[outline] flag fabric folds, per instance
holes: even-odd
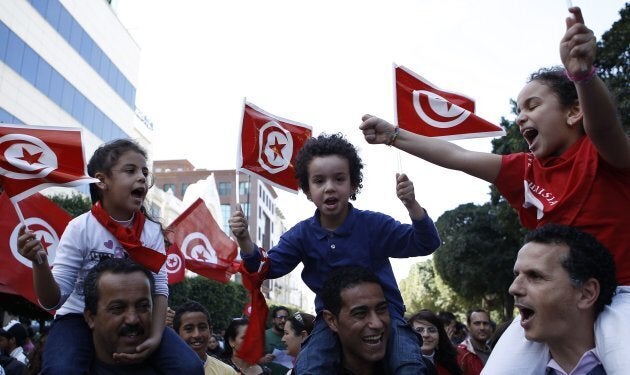
[[[439,89],[428,81],[403,66],[394,66],[397,120],[399,127],[414,133],[430,137],[437,137],[445,139],[458,139],[497,136],[501,136],[505,134],[502,128],[487,121],[475,115],[475,104],[474,100],[463,95]]]
[[[237,165],[239,170],[250,175],[254,175],[268,183],[277,187],[298,194],[298,183],[295,177],[295,158],[298,152],[304,144],[312,135],[312,130],[310,126],[281,118],[268,113],[250,103],[245,102],[244,106],[240,140],[238,147]]]
[[[229,281],[230,277],[237,272],[239,264],[236,260],[237,254],[237,244],[233,241],[220,229],[203,200],[199,198],[178,217],[166,230],[168,241],[173,245],[177,246],[183,256],[186,269],[208,278],[225,283]],[[167,258],[167,270],[169,265]]]
[[[248,272],[244,263],[241,263],[239,271],[241,273],[244,287],[248,290],[251,298],[250,306],[249,323],[243,342],[237,353],[238,356],[251,364],[256,363],[264,355],[266,322],[268,314],[268,306],[261,290],[262,283],[267,277],[269,266],[265,251],[262,258],[260,269],[256,272]]]
[[[31,261],[19,254],[17,247],[18,232],[21,225],[16,212],[6,193],[1,193],[0,198],[0,255],[0,291],[22,296],[35,304],[39,305],[34,289]],[[25,219],[25,223],[41,242],[48,254],[49,264],[53,264],[60,237],[71,218],[65,211],[44,196],[37,193],[21,201],[21,209]]]
[[[3,187],[13,204],[45,188],[52,186],[75,186],[99,181],[87,176],[81,130],[77,128],[51,127],[47,126],[15,125],[0,124],[0,175]]]
[[[167,256],[166,263],[166,268],[168,279],[168,284],[170,285],[178,283],[183,281],[185,276],[185,259],[181,252],[176,244],[171,244],[166,251]]]

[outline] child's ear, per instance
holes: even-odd
[[[570,127],[574,127],[577,125],[581,125],[582,123],[583,117],[583,113],[580,105],[577,101],[576,103],[572,105],[567,113],[567,123]]]
[[[104,181],[106,176],[101,172],[97,172],[94,177],[100,180],[100,182],[96,183],[96,185],[99,189],[104,190],[108,187],[107,186]]]

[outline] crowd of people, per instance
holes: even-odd
[[[211,318],[206,308],[193,300],[169,309],[162,226],[144,210],[143,201],[149,187],[146,152],[131,140],[118,140],[99,146],[87,165],[88,174],[100,181],[90,185],[93,209],[71,221],[60,239],[54,264],[49,264],[46,251],[33,232],[21,227],[17,243],[20,253],[32,262],[35,291],[42,307],[57,310],[45,344],[29,345],[27,330],[19,321],[11,321],[0,330],[1,371],[7,374],[33,373],[54,374],[362,374],[420,374],[457,375],[532,374],[619,375],[629,369],[630,286],[629,236],[630,142],[623,131],[607,88],[597,76],[593,63],[596,51],[594,34],[585,26],[580,9],[575,6],[566,22],[567,29],[559,47],[564,68],[543,69],[533,75],[517,98],[518,124],[531,152],[503,155],[472,152],[447,142],[406,131],[368,114],[360,126],[367,143],[391,145],[442,167],[459,170],[494,184],[518,212],[523,225],[531,229],[514,263],[514,280],[509,289],[519,313],[515,321],[496,326],[488,312],[479,306],[465,312],[465,322],[458,322],[454,312],[406,311],[389,259],[433,254],[442,242],[431,217],[418,201],[413,184],[404,173],[396,174],[396,195],[406,209],[412,224],[404,224],[383,213],[357,209],[350,203],[363,188],[362,162],[355,147],[340,134],[323,134],[308,140],[295,159],[295,174],[301,189],[316,208],[315,214],[289,229],[264,258],[264,251],[251,240],[246,216],[238,209],[229,220],[229,226],[240,247],[244,271],[266,278],[282,277],[303,263],[302,279],[316,294],[314,315],[278,306],[270,311],[268,328],[262,338],[265,354],[253,364],[241,356],[250,321],[245,317],[234,317],[221,337],[213,334]]]

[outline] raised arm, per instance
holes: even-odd
[[[39,239],[37,239],[34,232],[28,231],[23,225],[19,230],[17,242],[19,254],[32,261],[34,288],[38,299],[43,308],[54,308],[59,304],[61,296],[60,289],[53,276],[48,261],[48,257],[46,252],[43,248]]]
[[[393,146],[429,162],[450,169],[458,170],[491,183],[493,183],[498,175],[501,165],[501,156],[496,154],[470,151],[449,142],[440,139],[422,136],[400,129],[398,135],[394,140]],[[363,115],[363,122],[360,127],[367,142],[371,144],[385,144],[391,141],[395,127],[384,120],[370,115]]]
[[[595,58],[596,48],[595,37],[592,31],[585,26],[583,17],[579,7],[574,7],[569,9],[573,16],[566,19],[567,30],[560,43],[560,56],[567,73],[574,81],[583,115],[583,125],[586,133],[593,143],[601,157],[614,167],[621,168],[630,168],[630,140],[625,134],[621,125],[611,94],[602,80],[594,74],[593,65]]]

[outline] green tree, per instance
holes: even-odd
[[[189,300],[194,300],[200,303],[206,307],[210,314],[214,328],[218,330],[226,328],[229,323],[233,318],[242,316],[243,310],[249,299],[248,294],[244,287],[240,284],[233,282],[225,284],[199,276],[187,278],[181,283],[169,286],[169,305],[174,309],[181,304]]]
[[[67,213],[73,217],[76,217],[90,210],[92,205],[90,198],[87,197],[79,193],[74,193],[70,194],[60,194],[51,196],[50,199],[51,200],[66,211]]]
[[[597,43],[597,55],[595,63],[600,68],[599,75],[606,83],[611,91],[616,100],[623,127],[630,136],[630,3],[626,3],[623,9],[620,10],[620,19],[613,24],[609,30],[605,32]]]
[[[407,307],[408,313],[412,314],[422,309],[429,309],[436,312],[443,311],[450,311],[454,312],[465,311],[469,303],[464,299],[458,295],[447,285],[443,281],[439,274],[435,271],[432,259],[414,264],[411,268],[408,277],[400,281],[400,289],[404,302]]]
[[[469,301],[483,301],[482,305],[487,309],[497,311],[503,320],[510,319],[513,314],[513,299],[507,291],[513,279],[512,268],[522,240],[522,232],[518,229],[515,233],[512,222],[517,219],[514,211],[503,205],[493,205],[489,203],[480,206],[468,203],[446,212],[437,220],[436,225],[443,241],[442,246],[434,255],[435,268],[446,284],[462,297]]]

